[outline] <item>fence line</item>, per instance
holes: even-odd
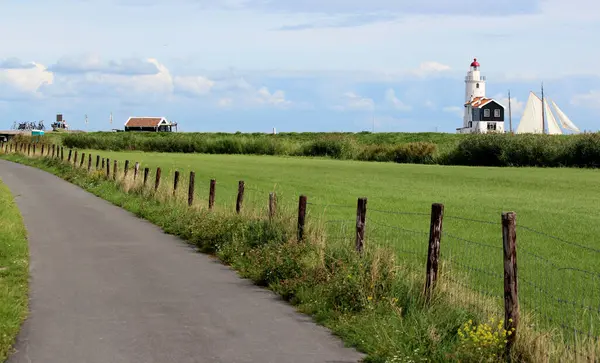
[[[332,204],[309,202],[307,195],[299,195],[297,209],[297,241],[305,240],[309,211],[313,208],[355,210],[355,219],[327,219],[323,221],[326,233],[340,227],[341,234],[326,237],[333,239],[350,240],[359,254],[373,246],[394,242],[393,251],[416,256],[415,262],[421,263],[425,273],[423,295],[425,302],[430,302],[441,283],[450,283],[486,297],[498,299],[498,306],[481,304],[489,313],[505,315],[505,329],[513,332],[506,345],[507,353],[511,349],[518,334],[522,310],[550,323],[542,328],[561,328],[566,344],[572,343],[571,335],[600,340],[600,272],[557,263],[522,246],[517,247],[517,235],[519,231],[531,232],[536,235],[595,254],[600,250],[516,223],[516,212],[505,212],[497,222],[454,215],[444,215],[444,204],[433,203],[431,213],[367,208],[367,198],[357,198],[357,205]],[[112,179],[110,160],[96,155],[95,168],[92,168],[92,154],[88,153],[88,165],[84,167],[85,152],[78,156],[78,150],[68,149],[68,158],[64,161],[64,148],[54,144],[36,149],[34,144],[16,144],[9,142],[0,144],[0,152],[60,160],[74,167],[99,175],[109,180],[124,182],[128,177],[129,160],[125,161],[123,169],[118,170],[118,161],[114,160]],[[248,195],[264,194],[264,210],[270,220],[279,212],[276,192],[261,190],[240,180],[237,186],[237,194],[234,207],[237,214],[242,213],[248,201]],[[495,243],[467,238],[445,231],[444,222],[459,221],[498,228]],[[188,206],[196,207],[196,176],[194,171],[189,171],[189,179],[181,178],[180,170],[175,170],[170,196],[184,195]],[[381,215],[404,217],[422,217],[423,226],[429,225],[429,231],[406,228],[399,219],[396,226],[376,220]],[[217,180],[211,179],[209,184],[207,210],[214,210],[217,192]],[[569,273],[582,275],[577,280],[589,294],[576,292],[576,282],[563,279]],[[397,232],[405,232],[414,236],[401,242],[381,235],[393,230],[394,238],[398,238]],[[157,167],[154,175],[155,179],[151,189],[156,193],[162,185],[161,168]],[[144,167],[142,188],[146,188],[151,168]],[[133,180],[137,179],[140,163],[135,161]],[[536,263],[543,263],[544,269],[528,269]],[[465,279],[455,278],[454,274],[465,274]],[[517,253],[521,265],[517,269]],[[122,179],[116,177],[118,173],[124,175]],[[560,282],[548,281],[556,277]]]

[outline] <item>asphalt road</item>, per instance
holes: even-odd
[[[352,349],[345,348],[338,339],[268,291],[254,286],[208,256],[196,253],[177,238],[165,234],[157,227],[71,184],[40,170],[0,160],[0,176],[14,194],[28,231],[31,257],[30,316],[23,326],[15,347],[17,351],[9,358],[8,363],[164,363],[220,362],[335,363],[358,362],[363,356]]]

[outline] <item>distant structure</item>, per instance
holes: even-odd
[[[69,128],[69,126],[63,118],[63,115],[61,114],[57,114],[56,117],[56,122],[52,123],[51,126],[53,130],[53,131],[64,130],[68,130]]]
[[[485,94],[486,80],[486,76],[481,76],[480,69],[480,64],[475,57],[470,65],[470,69],[465,78],[465,98],[463,124],[462,128],[457,128],[457,133],[504,133],[504,120],[505,114],[504,107],[499,103],[493,99],[487,98]]]
[[[129,117],[124,126],[125,131],[138,131],[161,132],[172,132],[174,126],[177,132],[177,123],[170,122],[164,117]]]
[[[544,96],[543,87],[542,85],[541,94],[541,98],[534,93],[530,91],[529,97],[524,111],[516,132],[519,134],[523,133],[564,134],[560,126],[573,133],[581,133],[581,131],[557,105],[558,104]],[[552,107],[556,114],[556,118],[552,111]]]

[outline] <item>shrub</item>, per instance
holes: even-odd
[[[562,160],[564,165],[583,167],[591,167],[595,168],[600,167],[600,133],[591,133],[589,134],[575,135],[565,149],[565,154]]]
[[[325,156],[337,159],[353,159],[355,154],[355,144],[348,139],[337,137],[328,137],[310,142],[305,145],[302,151],[302,156]]]
[[[437,146],[435,144],[426,142],[413,142],[398,146],[392,152],[393,157],[393,161],[400,163],[417,163],[428,164],[434,162],[434,155],[437,150]]]

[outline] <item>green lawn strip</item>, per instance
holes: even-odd
[[[420,295],[423,281],[411,268],[396,264],[391,253],[369,253],[360,258],[346,246],[325,239],[324,250],[319,250],[316,243],[299,244],[286,242],[295,237],[295,226],[292,218],[279,220],[272,224],[261,218],[237,216],[232,212],[219,214],[194,211],[181,203],[162,203],[136,192],[124,193],[114,182],[106,181],[100,172],[90,174],[54,160],[44,159],[30,159],[14,154],[4,158],[46,170],[144,218],[161,227],[165,232],[180,236],[203,251],[215,254],[225,263],[231,265],[244,277],[249,278],[258,285],[270,288],[327,327],[349,344],[368,354],[367,362],[426,361],[453,361],[461,351],[457,334],[458,328],[467,320],[480,318],[480,314],[449,303],[442,294],[430,307],[424,305]]]
[[[0,313],[0,362],[4,362],[10,352],[21,325],[27,316],[28,300],[28,251],[27,234],[19,211],[8,188],[0,180]]]

